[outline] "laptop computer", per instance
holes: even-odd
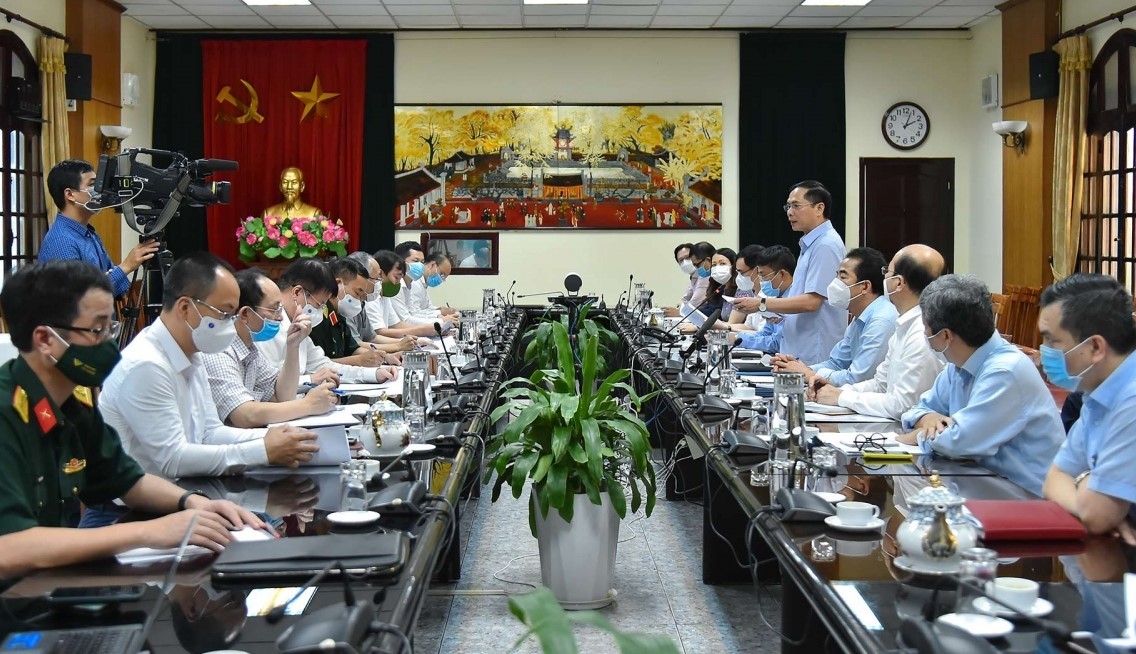
[[[161,594],[153,606],[144,624],[136,624],[75,629],[28,631],[10,633],[0,646],[0,653],[17,652],[24,654],[139,654],[157,618],[165,608],[179,566],[183,559],[196,522],[196,516],[187,529],[167,572],[161,587]]]

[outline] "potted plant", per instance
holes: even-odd
[[[568,315],[562,315],[557,319],[549,319],[532,328],[526,335],[529,339],[524,352],[524,360],[526,365],[541,369],[555,368],[556,350],[553,339],[552,324],[558,321],[566,330],[570,327]],[[591,304],[586,304],[581,308],[578,321],[579,331],[599,340],[599,347],[597,363],[600,376],[608,372],[607,359],[618,348],[619,336],[612,331],[605,328],[596,321],[587,317]]]
[[[249,264],[260,256],[269,259],[319,256],[325,253],[333,253],[339,256],[345,256],[348,236],[340,221],[333,222],[325,216],[282,218],[272,215],[263,217],[248,217],[236,231],[240,258]]]
[[[632,373],[622,368],[601,379],[597,373],[600,336],[581,331],[572,341],[564,324],[553,320],[548,327],[555,352],[555,368],[535,370],[529,378],[515,378],[505,382],[501,396],[505,401],[490,415],[493,423],[515,410],[516,415],[503,432],[486,445],[490,461],[486,475],[486,484],[496,475],[491,499],[498,500],[503,484],[508,484],[517,499],[530,479],[533,486],[529,514],[530,531],[538,538],[543,583],[566,609],[596,608],[609,604],[620,518],[643,507],[649,517],[655,505],[656,481],[651,461],[647,427],[636,415],[639,405],[651,395],[640,397],[625,380]],[[625,393],[630,409],[614,395]]]

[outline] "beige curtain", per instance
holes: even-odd
[[[42,93],[43,119],[47,121],[44,125],[41,134],[42,169],[44,173],[44,183],[47,212],[49,223],[54,221],[57,210],[46,188],[47,173],[59,162],[69,158],[69,133],[66,101],[64,52],[66,48],[66,42],[61,39],[40,35],[39,44],[40,60],[39,64]]]
[[[1053,248],[1052,267],[1055,280],[1063,279],[1074,272],[1079,245],[1080,223],[1084,191],[1084,175],[1087,158],[1088,142],[1086,126],[1089,74],[1092,63],[1091,47],[1088,37],[1082,34],[1068,37],[1057,43],[1053,48],[1060,56],[1060,92],[1058,102],[1054,155],[1052,241]]]

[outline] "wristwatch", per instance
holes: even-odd
[[[763,312],[767,311],[767,306],[766,297],[761,297],[759,304],[759,312]]]
[[[1073,482],[1075,488],[1079,489],[1080,484],[1091,474],[1091,470],[1086,470],[1075,477]]]
[[[179,511],[182,511],[186,509],[186,503],[189,498],[194,495],[199,495],[208,499],[208,496],[203,492],[199,490],[188,490],[179,498],[177,506]]]

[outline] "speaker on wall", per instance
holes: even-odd
[[[1044,51],[1029,55],[1030,93],[1030,100],[1056,98],[1059,93],[1059,55],[1052,51]]]
[[[92,70],[92,56],[88,54],[76,53],[65,53],[66,81],[65,80],[66,95],[67,99],[84,100],[90,100],[92,96],[91,78]]]

